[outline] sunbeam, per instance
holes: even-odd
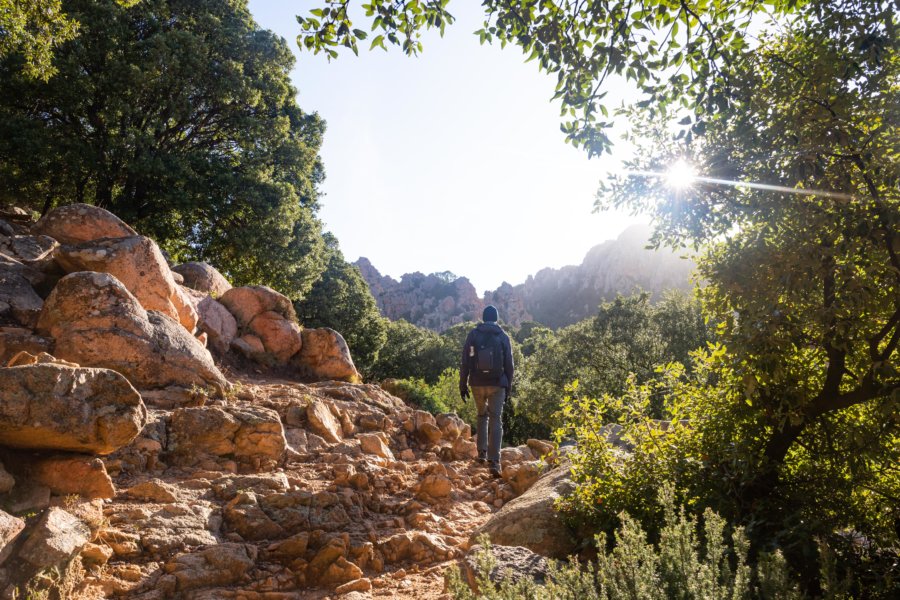
[[[697,182],[719,185],[724,185],[739,188],[748,188],[810,196],[828,197],[837,199],[850,200],[854,197],[849,194],[824,190],[805,189],[755,182],[738,181],[701,176],[694,173],[692,167],[683,161],[678,161],[669,170],[664,172],[637,170],[625,172],[630,177],[650,177],[664,180],[667,186],[676,189],[684,189]]]

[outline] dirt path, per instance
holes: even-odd
[[[527,448],[510,453],[504,480],[491,479],[486,469],[473,463],[474,446],[468,426],[456,418],[437,418],[413,410],[375,386],[331,383],[311,385],[243,377],[237,391],[225,400],[210,400],[203,407],[151,410],[151,422],[138,439],[106,461],[119,494],[103,507],[104,520],[95,560],[83,559],[87,575],[81,590],[83,597],[124,597],[144,600],[236,598],[246,599],[391,597],[422,600],[443,597],[443,571],[468,549],[470,534],[517,494],[516,458],[528,458]],[[180,428],[189,416],[192,420],[187,436]],[[277,447],[282,434],[288,447]]]

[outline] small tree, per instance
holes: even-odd
[[[325,234],[328,256],[325,270],[321,277],[312,287],[304,299],[294,303],[300,322],[307,327],[329,327],[340,332],[349,346],[355,365],[364,375],[369,373],[377,360],[379,352],[387,340],[386,332],[387,328],[386,320],[380,316],[374,297],[357,267],[346,262],[335,237],[330,234]]]

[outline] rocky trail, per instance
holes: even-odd
[[[470,427],[455,415],[434,415],[411,407],[376,385],[362,384],[342,336],[330,329],[303,329],[286,297],[260,286],[234,288],[205,262],[171,266],[155,244],[100,208],[73,205],[56,209],[35,224],[21,211],[0,212],[0,459],[0,598],[269,599],[342,597],[438,598],[444,595],[444,570],[467,556],[479,532],[487,532],[495,544],[521,545],[550,556],[566,556],[575,548],[551,508],[560,487],[559,467],[543,476],[553,446],[539,439],[502,451],[503,478],[492,480],[486,468],[475,463],[476,450]]]

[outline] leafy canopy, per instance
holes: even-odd
[[[63,12],[62,0],[0,0],[0,60],[16,55],[23,61],[22,69],[26,76],[46,81],[57,72],[53,62],[54,51],[62,44],[78,36],[79,23]],[[116,0],[121,6],[130,6],[141,0]]]
[[[673,366],[647,385],[633,384],[623,396],[568,401],[570,431],[585,453],[579,467],[582,492],[575,504],[599,522],[616,511],[597,508],[597,499],[641,515],[646,524],[660,519],[651,492],[664,482],[674,482],[686,505],[712,506],[728,518],[744,522],[756,544],[781,544],[794,565],[815,574],[816,537],[836,543],[835,531],[854,530],[866,535],[869,549],[897,547],[900,441],[900,200],[897,125],[900,120],[900,64],[896,52],[896,13],[885,2],[857,0],[839,3],[806,5],[791,21],[772,25],[755,49],[735,57],[727,71],[731,95],[722,112],[697,114],[692,137],[672,138],[671,129],[640,108],[629,112],[644,142],[638,157],[628,166],[635,171],[659,171],[678,158],[688,158],[703,175],[740,182],[758,182],[826,193],[810,196],[700,182],[675,192],[654,178],[615,177],[599,192],[598,207],[626,207],[649,212],[658,222],[658,241],[702,247],[699,271],[707,284],[700,292],[706,314],[719,324],[715,346],[695,356],[693,376]],[[597,432],[596,418],[617,413],[635,450],[632,460],[615,463]],[[690,420],[690,426],[653,427],[650,398],[662,392],[667,418]],[[897,592],[891,579],[858,586]]]
[[[727,108],[728,100],[713,84],[726,82],[729,67],[747,49],[751,35],[748,31],[753,15],[765,11],[777,16],[793,11],[800,2],[796,0],[705,0],[698,2],[655,0],[482,0],[485,17],[483,28],[476,32],[481,43],[517,44],[529,60],[536,60],[541,70],[558,76],[554,98],[560,101],[563,131],[567,141],[585,148],[591,156],[610,150],[611,142],[605,130],[611,126],[608,107],[603,102],[608,87],[617,76],[633,83],[645,97],[640,101],[663,115],[685,107],[716,113]],[[424,30],[435,29],[441,32],[455,20],[448,10],[449,0],[371,0],[360,4],[364,22],[374,34],[369,48],[397,46],[410,56],[422,51],[421,35]],[[330,0],[311,10],[308,16],[297,16],[302,30],[297,42],[301,48],[336,59],[340,46],[358,53],[358,43],[368,38],[368,32],[354,26],[355,3],[350,0]]]
[[[322,271],[324,246],[315,213],[323,170],[318,153],[325,124],[316,116],[298,108],[289,75],[294,59],[285,41],[255,24],[243,0],[144,0],[129,8],[112,1],[65,0],[61,8],[79,24],[79,35],[59,46],[53,62],[58,74],[47,81],[31,79],[16,56],[0,61],[0,198],[44,212],[57,203],[84,202],[102,205],[158,241],[177,260],[209,260],[238,284],[265,283],[295,298],[301,297]]]

